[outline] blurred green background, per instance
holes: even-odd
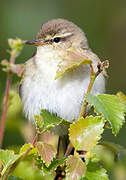
[[[82,28],[85,32],[89,42],[89,45],[93,50],[102,60],[109,59],[110,61],[110,67],[108,72],[109,76],[107,83],[107,93],[115,93],[121,90],[125,93],[126,85],[125,81],[126,71],[126,59],[125,55],[126,51],[126,0],[75,0],[35,0],[21,0],[23,1],[15,0],[0,0],[0,60],[7,58],[10,58],[6,51],[8,48],[8,44],[7,42],[8,38],[13,38],[18,37],[25,40],[30,40],[34,39],[41,25],[46,21],[55,18],[65,18],[73,22]],[[3,148],[18,144],[19,145],[24,143],[24,138],[21,132],[24,125],[25,127],[26,120],[21,115],[21,109],[20,102],[16,102],[15,97],[12,91],[10,99],[12,100],[10,107],[11,109],[8,116],[5,134]],[[113,141],[117,143],[126,147],[125,137],[126,133],[125,124],[116,138],[111,134],[111,130],[105,131],[104,136],[106,140]],[[26,61],[31,56],[34,51],[34,47],[25,46],[20,56],[17,58],[16,63],[22,63]],[[0,96],[1,108],[2,106],[2,99],[4,91],[6,79],[6,73],[2,72],[0,68]],[[18,80],[15,76],[13,76],[12,85],[14,85]],[[14,87],[14,89],[18,89]]]

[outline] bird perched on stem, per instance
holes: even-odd
[[[97,68],[97,64],[101,61],[92,51],[88,46],[87,38],[86,38],[84,33],[78,26],[71,22],[67,20],[63,19],[54,19],[43,24],[38,33],[36,40],[31,40],[26,42],[26,44],[33,45],[37,47],[36,54],[32,58],[27,61],[25,66],[24,77],[22,81],[20,89],[24,112],[28,119],[34,121],[34,115],[38,115],[42,109],[45,109],[52,113],[56,114],[62,118],[71,121],[78,118],[84,98],[84,94],[86,93],[90,79],[90,65],[85,63],[81,63],[74,68],[68,68],[67,70],[64,70],[64,67],[69,67],[70,64],[73,67],[78,61],[80,62],[84,59],[91,60],[93,67],[96,72]],[[92,92],[95,95],[103,93],[105,89],[105,82],[103,72],[97,78],[93,85]]]

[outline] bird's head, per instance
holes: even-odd
[[[63,19],[54,19],[45,23],[41,26],[40,30],[37,35],[36,40],[31,40],[26,42],[26,44],[37,46],[41,47],[42,46],[50,47],[56,50],[64,50],[70,48],[88,48],[87,38],[86,38],[84,33],[78,26],[71,22],[67,20]]]

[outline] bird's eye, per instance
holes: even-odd
[[[61,38],[60,37],[56,37],[55,39],[54,37],[54,42],[58,43],[59,41],[60,43]]]

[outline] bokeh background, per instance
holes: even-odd
[[[89,45],[92,49],[100,58],[102,60],[108,59],[110,62],[110,67],[108,71],[109,77],[107,80],[107,93],[116,93],[120,90],[125,93],[126,91],[126,24],[126,0],[69,0],[20,0],[0,0],[0,60],[10,58],[6,50],[8,49],[8,44],[7,42],[8,38],[13,38],[18,37],[25,40],[30,40],[35,39],[37,33],[40,27],[44,22],[54,18],[65,18],[72,21],[83,29],[89,41]],[[10,98],[11,102],[9,108],[9,112],[4,139],[3,149],[17,144],[19,145],[24,143],[24,139],[23,135],[25,124],[27,121],[21,114],[21,108],[20,99],[16,100],[17,93],[14,97],[13,95],[14,93],[12,90]],[[111,134],[111,130],[105,131],[104,136],[105,140],[112,141],[126,147],[126,140],[125,142],[126,131],[125,124],[116,138]],[[34,47],[25,46],[20,56],[17,58],[16,63],[22,63],[26,61],[31,56],[34,51]],[[6,73],[0,70],[0,96],[1,108],[2,106],[2,99],[4,96],[4,91],[6,79]],[[17,90],[17,85],[14,85],[20,80],[15,76],[13,76],[12,85],[13,89]]]

